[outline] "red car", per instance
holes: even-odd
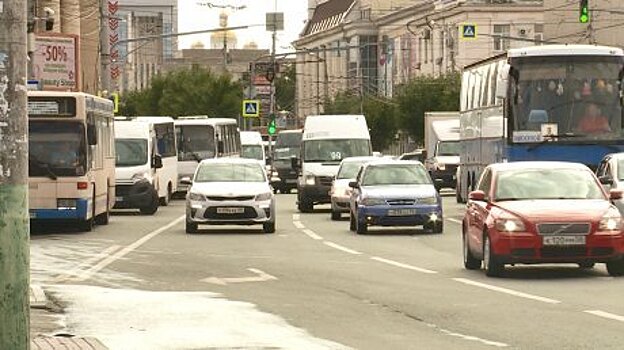
[[[568,263],[575,263],[584,268],[591,268],[596,263],[605,263],[611,276],[624,276],[624,221],[620,213],[610,201],[622,198],[622,192],[613,190],[607,193],[589,168],[581,164],[558,162],[516,162],[493,164],[485,168],[476,190],[470,193],[466,211],[462,225],[464,267],[468,269],[480,269],[482,260],[487,276],[497,276],[503,273],[505,264]]]

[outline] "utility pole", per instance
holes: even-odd
[[[100,91],[110,92],[111,84],[111,76],[110,67],[111,63],[109,37],[109,25],[108,21],[109,17],[108,12],[108,0],[100,0],[100,76]]]
[[[3,0],[0,4],[0,349],[25,350],[30,348],[29,329],[29,218],[28,214],[27,111],[27,93],[26,88],[27,66],[27,2],[23,0]]]

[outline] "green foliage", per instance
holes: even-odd
[[[415,78],[400,88],[394,98],[398,111],[398,127],[408,132],[411,137],[418,141],[424,140],[424,113],[428,111],[459,111],[460,77],[458,73],[452,73],[438,77],[433,77],[427,76]]]
[[[127,93],[122,97],[121,110],[121,115],[150,115],[154,116],[165,115],[176,117],[187,115],[207,115],[211,117],[237,117],[240,113],[242,94],[242,88],[239,83],[232,81],[231,75],[218,75],[213,73],[208,69],[194,67],[192,68],[172,71],[154,78],[150,87],[142,91],[135,91]]]
[[[295,65],[293,64],[286,68],[286,71],[280,74],[280,76],[275,79],[275,95],[277,106],[277,110],[280,111],[285,110],[290,111],[294,111],[295,102],[296,86],[296,74]]]

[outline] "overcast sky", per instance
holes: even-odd
[[[274,11],[277,2],[277,12],[284,12],[285,22],[285,30],[278,33],[277,52],[284,52],[290,51],[291,42],[296,39],[303,28],[305,19],[307,19],[307,0],[178,0],[179,13],[178,26],[178,31],[182,32],[217,28],[219,24],[219,15],[224,9],[205,5],[240,7],[244,6],[247,8],[240,10],[227,9],[229,16],[228,26],[261,25],[244,30],[240,30],[236,32],[238,40],[238,48],[251,41],[256,42],[260,48],[271,48],[271,33],[265,31],[265,13]],[[199,40],[208,48],[210,47],[210,34],[200,34],[189,36],[180,36],[179,41],[179,48],[189,48],[191,44]]]

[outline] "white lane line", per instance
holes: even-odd
[[[559,304],[562,302],[557,300],[539,296],[521,292],[505,288],[482,283],[462,278],[453,278],[455,281],[466,284],[506,294],[519,297],[551,304]]]
[[[293,221],[299,221],[300,219],[300,214],[293,214],[292,217],[293,217]]]
[[[75,268],[70,271],[56,277],[53,280],[54,283],[59,283],[73,278],[80,275],[84,270],[101,260],[109,256],[114,252],[122,247],[118,245],[112,245],[96,255],[84,261]]]
[[[305,228],[305,224],[304,226],[300,221],[293,221],[294,226],[299,229],[303,229]]]
[[[597,316],[617,321],[622,322],[624,322],[624,316],[622,316],[606,312],[599,310],[585,310],[583,312]]]
[[[406,264],[387,259],[379,257],[371,257],[371,259],[380,262],[398,267],[415,271],[428,274],[435,274],[438,272],[432,270],[421,268]]]
[[[479,342],[486,345],[497,347],[509,347],[510,345],[500,342],[488,340],[474,336],[466,335],[459,333],[454,332],[444,329],[440,329],[441,332],[450,336],[457,337],[466,340]]]
[[[315,240],[321,240],[324,239],[313,231],[309,229],[303,229],[302,232],[307,235],[311,238]]]
[[[361,255],[362,253],[351,249],[329,241],[327,241],[322,242],[326,245],[331,247],[342,251],[350,254],[357,255]]]
[[[446,218],[446,220],[457,224],[462,224],[462,220],[457,219],[453,218]]]
[[[175,226],[185,219],[185,215],[183,215],[166,225],[156,230],[151,232],[112,255],[109,256],[87,270],[84,271],[74,278],[70,279],[73,281],[84,281],[89,279],[96,273],[135,250],[159,234]]]

